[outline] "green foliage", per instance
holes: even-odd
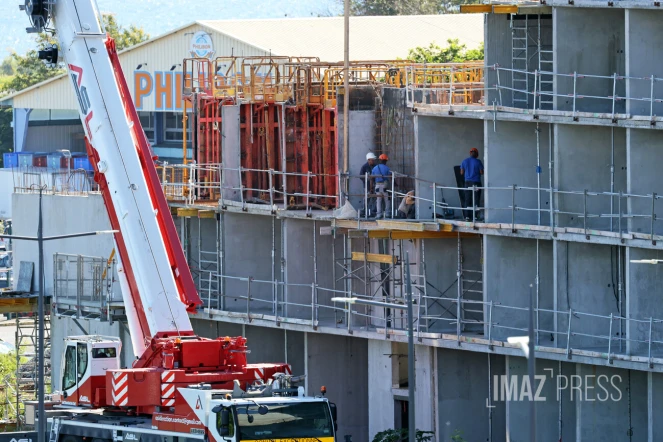
[[[350,0],[350,15],[361,16],[407,15],[432,15],[459,12],[459,6],[463,4],[473,4],[480,3],[482,0],[376,0]],[[344,0],[339,0],[342,4]]]
[[[407,441],[408,437],[408,429],[390,429],[378,433],[375,435],[372,442],[402,442]],[[417,430],[416,429],[415,438],[417,442],[431,442],[434,436],[434,432]]]
[[[120,26],[117,22],[114,15],[110,14],[103,14],[103,23],[107,33],[115,40],[117,51],[130,47],[147,40],[151,37],[144,31],[142,27],[136,27],[135,25],[131,25],[127,28]]]
[[[16,399],[15,393],[17,365],[16,354],[12,352],[13,353],[0,354],[0,403],[4,405],[8,402],[14,404]],[[15,411],[10,407],[2,407],[0,410],[0,419],[7,420],[13,420],[17,417]]]
[[[484,46],[483,41],[478,49],[472,49],[468,50],[465,44],[460,44],[458,39],[447,39],[448,46],[444,48],[439,46],[434,42],[427,47],[418,47],[409,50],[407,59],[419,63],[438,63],[463,62],[479,60],[483,60],[484,56]]]
[[[463,438],[462,433],[460,430],[456,429],[452,435],[451,438],[451,442],[465,442],[467,441]]]
[[[0,81],[0,92],[19,91],[65,72],[60,66],[50,67],[38,58],[38,50],[31,50],[25,55],[13,53],[0,64],[0,74],[11,75]],[[103,14],[103,21],[107,32],[115,39],[117,49],[120,50],[149,39],[149,35],[141,28],[132,25],[126,28],[119,25],[112,14]],[[37,36],[37,47],[41,49],[56,43],[56,39],[46,33],[42,33]]]
[[[11,122],[13,118],[13,114],[11,109],[0,109],[0,167],[4,167],[3,160],[3,153],[11,152],[13,147],[13,132],[11,126]],[[2,370],[0,367],[0,372]]]

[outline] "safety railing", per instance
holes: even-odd
[[[621,119],[627,116],[640,116],[655,122],[663,111],[663,90],[660,86],[663,77],[655,74],[644,76],[628,76],[617,73],[602,75],[574,72],[566,73],[538,70],[531,71],[504,67],[497,65],[457,68],[442,66],[437,68],[433,65],[416,65],[406,67],[407,105],[411,107],[424,104],[441,106],[472,105],[474,110],[515,111],[525,108],[533,113],[560,112],[575,119],[582,117]],[[529,89],[513,85],[510,80],[514,74],[526,80],[517,83],[531,85]],[[511,103],[512,92],[528,98],[520,103]],[[450,75],[454,70],[466,74],[465,79]]]
[[[476,63],[455,63],[412,65],[405,67],[406,102],[411,108],[414,104],[459,105],[485,105],[484,95],[485,89],[484,79],[486,70],[493,67],[485,67],[481,61]]]
[[[169,199],[190,204],[200,201],[217,201],[223,208],[227,201],[237,201],[244,207],[248,204],[264,204],[272,208],[303,210],[308,214],[317,209],[324,210],[337,207],[339,198],[337,191],[340,175],[286,172],[269,169],[235,168],[225,167],[221,164],[189,164],[185,165],[159,165],[159,173],[164,191]]]
[[[46,168],[30,167],[21,167],[12,169],[12,173],[14,188],[14,193],[38,193],[41,189],[44,193],[63,195],[82,196],[99,191],[98,185],[94,180],[91,172],[84,169],[76,169],[68,171],[53,171]]]
[[[244,315],[248,321],[257,319],[277,323],[291,322],[312,327],[344,328],[351,332],[360,331],[381,334],[404,333],[408,330],[406,312],[358,305],[345,306],[331,301],[335,297],[348,297],[385,302],[404,304],[405,300],[402,295],[374,297],[352,291],[329,288],[316,283],[287,283],[277,279],[271,280],[245,276],[222,275],[207,271],[207,277],[220,279],[226,287],[226,291],[201,293],[206,312],[212,316],[225,312]],[[534,306],[535,323],[534,328],[538,351],[565,352],[570,359],[575,354],[584,354],[610,360],[635,355],[650,365],[663,363],[663,319],[642,317],[626,317],[617,313],[603,315],[571,309],[563,310]],[[413,285],[413,323],[417,338],[462,340],[469,337],[476,343],[483,341],[487,346],[505,342],[509,336],[520,336],[528,333],[529,309],[496,301],[485,301],[483,295],[475,295],[480,299],[468,299],[468,291],[458,291],[458,297],[427,296],[421,286]]]
[[[388,218],[398,218],[425,221],[443,219],[457,219],[475,222],[511,224],[513,232],[522,224],[546,226],[552,230],[556,228],[572,228],[589,238],[598,231],[615,232],[622,238],[632,232],[655,243],[658,235],[663,234],[661,196],[656,193],[638,194],[619,191],[565,190],[553,188],[515,185],[505,186],[474,186],[470,188],[441,185],[435,182],[394,172],[387,176],[385,190],[376,193],[375,180],[382,176],[285,172],[269,169],[227,168],[220,164],[214,165],[189,164],[185,165],[161,166],[160,173],[164,190],[169,198],[191,204],[201,201],[216,201],[224,208],[232,201],[239,203],[245,210],[248,204],[266,205],[273,210],[303,210],[309,216],[315,210],[328,210],[342,207],[348,200],[354,209],[333,215],[340,218],[373,219],[378,198],[384,203],[383,215]]]
[[[61,316],[67,316],[84,319],[98,319],[108,321],[112,320],[113,288],[116,263],[114,259],[56,253],[53,257],[54,272],[52,304],[52,309],[55,314]]]

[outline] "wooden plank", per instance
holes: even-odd
[[[460,13],[488,13],[492,12],[492,5],[488,4],[487,5],[481,4],[470,4],[466,5],[460,5]]]
[[[345,220],[337,219],[335,223],[337,228],[360,229],[375,229],[379,227],[376,221],[360,221],[359,223],[355,220]]]
[[[178,208],[177,211],[177,216],[180,217],[194,217],[198,215],[198,209],[186,208]]]
[[[518,12],[518,6],[516,5],[493,5],[492,8],[492,12],[496,14],[514,14]]]
[[[391,239],[397,240],[424,239],[456,238],[460,235],[461,238],[465,238],[476,237],[481,236],[478,234],[462,232],[450,232],[446,231],[432,232],[411,232],[395,231],[391,233]]]
[[[200,210],[198,213],[198,217],[204,219],[214,219],[215,217],[215,213],[214,211],[204,210]]]
[[[384,220],[378,220],[377,224],[381,229],[394,230],[419,231],[424,231],[425,227],[423,223],[402,221]]]
[[[352,261],[365,261],[375,263],[392,264],[396,264],[397,260],[396,256],[382,254],[378,254],[368,253],[365,258],[363,252],[352,252]]]
[[[170,206],[170,211],[172,216],[177,216],[178,210],[178,208],[176,207]]]

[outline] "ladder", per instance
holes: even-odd
[[[530,97],[534,90],[534,86],[539,94],[536,99],[536,109],[552,109],[553,105],[553,81],[553,54],[551,37],[553,32],[543,33],[541,29],[552,28],[551,21],[540,14],[519,16],[511,14],[512,56],[512,101],[514,107],[525,108],[529,107],[534,100]],[[534,75],[534,70],[546,73],[539,75],[537,80]]]
[[[219,279],[220,267],[220,256],[219,252],[220,246],[220,220],[215,219],[215,228],[216,238],[214,250],[204,250],[204,245],[211,242],[203,242],[202,237],[202,223],[200,215],[198,218],[198,269],[197,288],[204,305],[208,308],[221,309],[219,301],[220,287]]]
[[[520,108],[528,108],[530,85],[528,69],[529,65],[529,16],[525,15],[523,20],[516,20],[516,14],[511,14],[512,69],[512,106]]]
[[[480,265],[478,270],[474,269],[465,268],[464,264],[465,260],[463,252],[463,245],[462,240],[459,235],[458,240],[458,288],[460,308],[458,308],[460,325],[460,331],[465,331],[468,324],[479,324],[481,331],[483,328],[483,308],[482,304],[476,303],[472,303],[473,300],[483,301],[483,278],[482,265]],[[483,263],[483,237],[480,237],[480,263]],[[470,294],[477,294],[473,297],[469,297]],[[469,303],[464,301],[470,301]]]
[[[537,17],[538,28],[537,41],[538,67],[538,72],[548,72],[539,76],[537,90],[544,93],[553,93],[553,50],[552,41],[543,41],[541,29],[546,28],[552,28],[552,22],[543,22],[540,13]],[[540,94],[537,99],[538,103],[538,109],[553,110],[553,96]],[[551,31],[549,35],[553,35]]]

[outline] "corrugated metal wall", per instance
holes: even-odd
[[[66,149],[72,152],[85,152],[84,135],[82,124],[77,125],[63,125],[41,126],[30,126],[27,135],[24,151],[31,152],[43,151],[52,152],[56,152],[57,150]]]
[[[134,72],[139,65],[144,65],[140,70],[152,73],[159,72],[170,72],[173,65],[181,64],[184,58],[191,57],[188,51],[191,38],[196,31],[206,31],[212,36],[216,56],[226,56],[234,52],[235,55],[269,55],[264,51],[256,48],[242,41],[224,35],[202,26],[195,24],[121,54],[120,59],[130,90],[134,95]],[[18,108],[47,109],[79,109],[69,79],[65,76],[59,79],[23,94],[16,96],[13,100],[13,107]],[[146,111],[156,111],[153,99],[144,101],[141,110]],[[181,72],[182,66],[177,66],[172,72]]]

